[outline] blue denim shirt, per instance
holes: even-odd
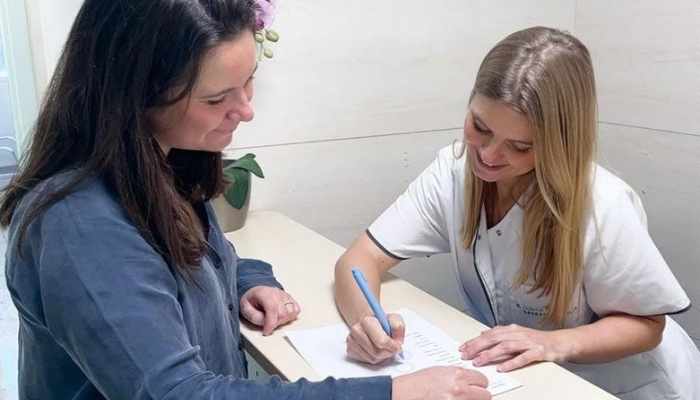
[[[287,384],[277,377],[248,381],[239,328],[239,298],[246,290],[257,285],[279,286],[269,264],[255,260],[239,259],[217,224],[210,206],[205,206],[210,225],[208,234],[209,250],[193,275],[195,285],[172,273],[165,261],[139,234],[116,199],[99,179],[87,180],[74,192],[54,205],[32,222],[18,252],[18,228],[32,199],[57,189],[66,178],[65,173],[46,180],[25,197],[16,211],[10,227],[6,261],[7,284],[20,316],[19,349],[19,391],[21,399],[53,400],[76,399],[188,399],[388,399],[391,395],[390,377],[359,379],[327,379],[321,382],[299,381]]]

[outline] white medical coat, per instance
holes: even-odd
[[[465,220],[464,196],[465,166],[466,155],[457,158],[461,142],[441,149],[436,159],[368,229],[369,236],[389,255],[401,259],[425,256],[440,253],[450,253],[455,276],[461,286],[465,312],[488,326],[515,324],[538,329],[556,329],[543,321],[550,298],[538,292],[528,293],[529,285],[514,287],[515,278],[521,266],[521,242],[523,211],[517,203],[498,224],[487,230],[484,209],[477,237],[470,248],[464,248],[461,231]],[[592,183],[593,206],[585,224],[583,278],[575,294],[565,322],[566,328],[588,324],[613,312],[642,316],[679,313],[690,308],[690,301],[649,236],[646,226],[646,216],[639,197],[626,183],[605,169],[596,165]],[[565,363],[564,367],[625,400],[654,400],[669,399],[700,400],[700,354],[692,341],[679,325],[668,316],[662,342],[657,348],[610,363],[588,365]]]

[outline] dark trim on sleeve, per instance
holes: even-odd
[[[692,302],[691,302],[684,308],[680,310],[671,312],[667,312],[655,314],[642,315],[638,314],[628,314],[630,315],[640,317],[652,317],[670,315],[676,315],[681,314],[686,312],[692,308]]]
[[[381,249],[384,253],[390,257],[400,261],[407,260],[409,259],[407,258],[399,257],[386,249],[372,234],[369,229],[365,229],[367,230],[365,231],[368,236],[374,243],[377,247]]]
[[[688,306],[678,311],[667,313],[663,314],[666,315],[675,315],[684,313],[688,311],[692,308],[692,302],[689,302]]]

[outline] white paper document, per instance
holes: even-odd
[[[394,377],[432,366],[459,366],[477,370],[486,375],[489,381],[488,391],[495,395],[520,387],[520,383],[508,375],[497,372],[495,366],[475,367],[468,361],[462,360],[458,348],[459,344],[441,330],[408,309],[402,309],[397,312],[403,317],[407,328],[403,349],[403,358],[398,357],[376,366],[358,362],[347,358],[345,341],[349,331],[345,323],[313,329],[290,331],[286,336],[297,350],[321,377],[330,376],[337,378],[366,377],[381,375],[390,375]]]

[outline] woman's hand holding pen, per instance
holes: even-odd
[[[487,390],[488,380],[481,372],[453,366],[438,366],[421,370],[394,378],[392,384],[392,400],[491,400],[491,393]],[[351,325],[350,333],[347,338],[347,354],[351,358],[372,364],[377,364],[390,358],[400,352],[404,341],[405,325],[402,317],[398,314],[386,314],[391,329],[392,337],[388,336],[377,318],[373,316],[366,316],[358,321]]]
[[[573,344],[563,338],[562,331],[541,331],[512,324],[507,326],[498,326],[492,329],[482,332],[480,336],[465,342],[459,349],[464,359],[473,361],[474,366],[481,366],[489,364],[498,364],[497,368],[500,372],[505,372],[520,368],[535,362],[544,361],[562,362],[567,360],[568,356],[571,352]]]
[[[404,340],[405,330],[405,325],[402,317],[398,314],[386,314],[391,328],[392,337],[386,334],[377,318],[373,316],[366,316],[358,321],[351,325],[349,334],[346,340],[346,347],[348,356],[353,359],[372,364],[377,364],[391,358],[401,351]]]

